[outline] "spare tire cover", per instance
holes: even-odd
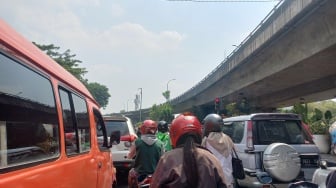
[[[264,152],[263,157],[263,164],[266,171],[274,178],[280,181],[287,182],[294,180],[298,175],[300,171],[301,167],[301,164],[299,155],[295,149],[291,146],[287,144],[281,143],[274,143],[270,145],[269,145]]]

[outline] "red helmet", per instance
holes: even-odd
[[[141,134],[155,134],[157,130],[157,123],[155,121],[151,120],[145,120],[141,126],[140,129]]]
[[[183,135],[188,133],[193,134],[194,134],[198,137],[201,138],[202,133],[202,129],[201,124],[197,118],[198,117],[188,114],[179,115],[179,116],[173,120],[169,131],[170,133],[171,143],[174,148],[176,147],[178,141]]]

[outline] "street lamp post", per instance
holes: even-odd
[[[142,88],[138,88],[139,91],[140,89],[140,111],[139,109],[140,117],[140,123],[142,121],[141,117],[142,113],[141,115],[142,103]]]
[[[167,98],[167,100],[168,102],[170,97],[170,93],[168,89],[168,87],[170,82],[175,80],[177,79],[172,79],[168,81],[167,84],[166,92],[168,93],[169,92],[169,95]]]
[[[127,102],[127,111],[125,112],[128,112],[128,103],[130,99],[128,99]]]

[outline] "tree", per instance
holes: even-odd
[[[300,104],[295,104],[292,109],[288,110],[286,110],[286,112],[290,112],[298,114],[300,114],[303,121],[305,123],[309,125],[311,130],[313,134],[324,134],[328,133],[328,131],[329,127],[336,118],[333,114],[335,114],[336,112],[336,102],[335,102],[331,100],[328,100],[324,101],[310,103]]]
[[[69,72],[75,76],[78,79],[83,82],[85,80],[83,76],[87,73],[86,69],[84,68],[80,68],[79,65],[82,61],[75,59],[76,54],[71,54],[70,50],[68,49],[64,52],[59,54],[58,49],[59,51],[60,47],[58,47],[53,44],[45,45],[41,45],[34,42],[32,43],[34,44],[48,55]]]
[[[105,108],[108,103],[108,98],[109,100],[110,95],[108,91],[108,88],[105,86],[95,82],[91,83],[89,83],[85,84],[88,89],[100,105],[104,108]]]
[[[78,79],[86,86],[91,93],[95,99],[100,105],[103,109],[107,106],[110,95],[108,92],[108,88],[105,86],[95,82],[93,83],[89,83],[88,80],[84,78],[84,76],[87,72],[88,71],[84,68],[79,67],[79,64],[83,62],[81,60],[75,59],[76,55],[70,53],[72,52],[68,49],[62,53],[58,52],[60,48],[61,47],[58,47],[53,44],[45,45],[41,45],[34,42],[32,43],[35,45],[43,51],[55,61],[59,64]]]
[[[308,113],[308,105],[306,102],[305,104],[297,103],[298,104],[294,104],[293,109],[289,112],[297,113],[295,114],[300,114],[303,122],[307,124],[311,123],[309,122]]]
[[[173,110],[170,104],[168,103],[158,105],[154,104],[150,110],[150,111],[149,115],[151,119],[156,121],[165,120],[167,122],[171,122],[173,119]]]
[[[170,91],[168,90],[166,91],[161,94],[165,97],[166,101],[169,101],[170,97]]]

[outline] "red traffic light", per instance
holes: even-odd
[[[219,103],[220,99],[219,98],[215,98],[215,103]]]

